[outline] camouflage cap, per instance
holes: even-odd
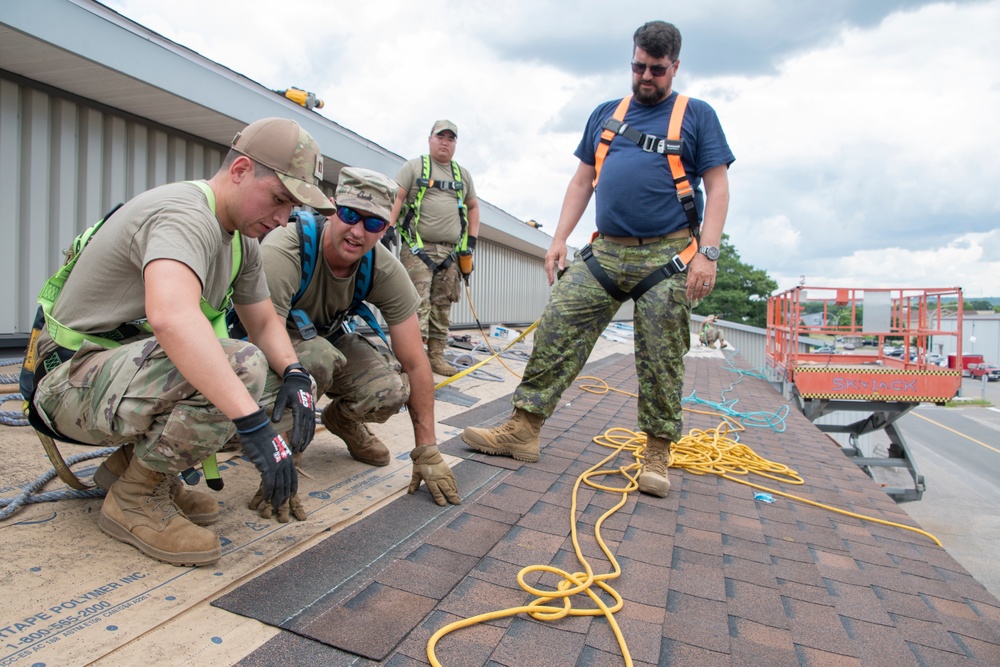
[[[432,127],[431,135],[435,135],[445,131],[451,131],[457,139],[458,135],[457,126],[452,122],[448,120],[437,120]]]
[[[281,181],[297,201],[325,213],[333,212],[334,208],[329,199],[317,185],[323,180],[323,156],[317,143],[312,136],[294,121],[281,118],[266,118],[250,124],[235,136],[231,145],[233,149],[276,172]]]
[[[385,220],[389,221],[391,217],[391,212],[398,190],[398,186],[395,181],[378,172],[366,169],[350,167],[344,167],[340,173],[335,199],[338,206],[346,206]]]

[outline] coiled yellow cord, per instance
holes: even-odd
[[[613,615],[623,607],[623,598],[607,582],[621,575],[620,565],[602,538],[601,525],[627,502],[627,494],[638,489],[637,477],[641,469],[646,440],[645,433],[615,427],[593,438],[595,443],[614,450],[609,455],[580,475],[574,484],[570,508],[572,541],[575,553],[584,571],[571,573],[549,565],[531,565],[520,570],[516,578],[522,589],[537,597],[527,605],[489,612],[448,624],[433,634],[427,644],[428,659],[433,667],[443,667],[434,653],[439,640],[453,631],[487,621],[525,613],[538,620],[553,621],[569,616],[605,616],[615,635],[627,667],[633,665],[627,643]],[[697,475],[715,474],[734,482],[846,516],[912,531],[927,537],[940,547],[942,543],[931,534],[916,528],[847,511],[756,484],[741,478],[752,473],[779,482],[801,485],[805,482],[796,472],[787,466],[764,459],[729,435],[745,429],[731,417],[714,412],[683,408],[689,412],[719,416],[723,420],[716,428],[707,430],[693,429],[677,443],[672,443],[670,467],[682,469]],[[598,519],[594,528],[596,541],[611,565],[612,572],[596,575],[579,547],[576,518],[578,489],[582,483],[602,491],[621,494],[621,499]],[[524,577],[534,572],[548,572],[562,577],[555,590],[543,590],[528,584]],[[598,384],[580,384],[585,391],[601,394],[613,391],[636,397],[633,393],[610,387],[600,378],[582,375],[578,380],[592,380]],[[612,486],[595,482],[592,478],[619,474],[627,480],[624,486]],[[602,468],[623,452],[632,453],[634,462],[615,468]],[[595,606],[575,608],[570,598],[584,592]],[[592,589],[595,585],[611,597],[614,603],[610,606]]]

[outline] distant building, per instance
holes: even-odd
[[[982,354],[986,363],[1000,364],[1000,313],[977,313],[965,312],[963,316],[962,349],[963,354]],[[953,336],[932,337],[931,351],[944,355],[955,354],[956,343]],[[942,321],[942,329],[948,331],[957,331],[957,316],[943,316]]]

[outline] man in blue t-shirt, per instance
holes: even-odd
[[[643,25],[634,33],[632,99],[603,103],[592,113],[575,154],[580,162],[567,190],[555,235],[544,262],[550,285],[555,281],[557,269],[561,276],[540,319],[532,355],[512,401],[514,410],[509,421],[493,429],[468,427],[462,439],[477,451],[532,462],[539,459],[539,434],[542,423],[553,412],[562,393],[574,381],[601,334],[626,298],[635,298],[635,352],[639,387],[639,428],[646,433],[643,470],[639,479],[640,491],[664,498],[669,490],[670,443],[680,439],[682,424],[681,397],[684,375],[683,357],[690,347],[689,323],[691,302],[705,298],[712,290],[729,198],[727,168],[734,160],[714,110],[706,102],[687,98],[680,130],[680,162],[695,194],[690,215],[680,200],[666,150],[657,153],[667,132],[678,94],[672,91],[672,81],[678,69],[681,35],[674,25],[657,20]],[[567,241],[596,190],[597,236],[566,270]],[[602,160],[598,158],[602,132],[620,104],[626,105],[622,128],[613,137]],[[686,268],[650,286],[643,280],[670,264],[679,255]],[[690,237],[700,231],[698,244]]]

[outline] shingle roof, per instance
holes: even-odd
[[[757,501],[751,488],[714,476],[671,470],[673,488],[665,500],[635,493],[604,526],[602,535],[622,567],[622,576],[610,583],[626,600],[616,617],[636,665],[1000,665],[1000,603],[940,547],[919,533],[844,516],[779,497],[771,504]],[[590,440],[610,427],[635,427],[636,401],[620,393],[592,394],[574,386],[542,430],[542,458],[535,465],[475,454],[455,439],[441,448],[466,458],[454,468],[463,492],[464,505],[442,509],[414,497],[404,497],[216,601],[216,605],[289,630],[245,658],[240,665],[272,664],[276,656],[297,656],[295,664],[427,665],[426,642],[440,627],[462,618],[526,603],[533,597],[519,588],[515,576],[524,565],[547,564],[579,571],[569,534],[570,493],[577,476],[608,453]],[[442,638],[436,652],[443,665],[621,665],[624,661],[605,618],[576,617],[545,623],[522,616],[493,620]],[[763,457],[789,465],[804,477],[805,485],[781,490],[876,518],[911,526],[915,523],[826,437],[796,411],[790,412],[783,433],[769,428],[748,428],[740,439]],[[738,398],[740,411],[776,412],[783,400],[765,381],[731,373],[718,359],[689,359],[684,392],[715,400]],[[591,532],[596,519],[621,496],[584,487],[579,495],[580,546],[598,573],[609,569]],[[600,370],[609,385],[635,393],[634,358],[621,355]],[[481,421],[502,420],[510,410],[505,398],[467,414]],[[716,427],[719,417],[686,413],[685,429]],[[555,575],[533,573],[527,582],[553,587]],[[300,595],[281,595],[286,590],[312,590],[307,610]]]

